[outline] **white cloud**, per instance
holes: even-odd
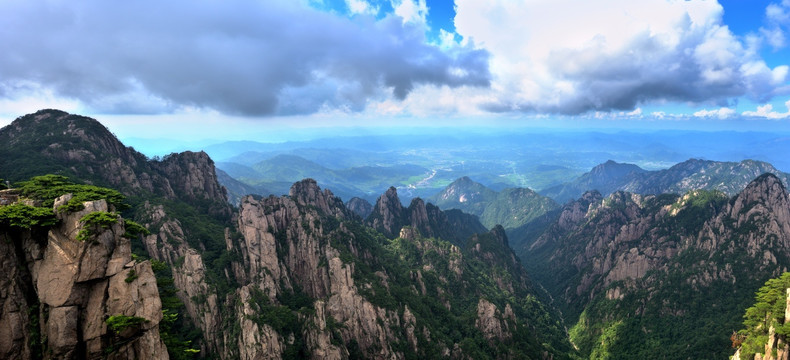
[[[723,107],[722,108],[711,110],[704,109],[693,113],[693,116],[697,117],[708,118],[715,117],[721,119],[726,119],[736,114],[736,110],[731,108]]]
[[[765,11],[766,21],[766,25],[760,28],[760,34],[763,40],[769,44],[774,50],[786,47],[787,45],[786,33],[790,24],[790,1],[784,0],[780,3],[772,3],[767,6]]]
[[[745,111],[741,114],[748,117],[766,118],[769,119],[781,119],[790,118],[790,100],[784,103],[788,110],[787,112],[781,113],[773,110],[773,106],[771,104],[767,104],[760,106],[758,106],[756,111]]]
[[[428,8],[425,0],[392,0],[391,4],[394,10],[394,14],[402,18],[404,23],[427,24],[426,20],[428,13]]]
[[[379,7],[371,5],[371,4],[364,0],[344,0],[347,6],[352,14],[359,14],[376,15],[379,11]]]
[[[663,111],[654,111],[656,112],[652,112],[651,115],[652,116],[659,119],[662,119],[667,116],[667,113]]]
[[[749,43],[745,45],[722,24],[722,8],[716,1],[614,0],[588,1],[560,0],[538,0],[518,2],[506,0],[457,0],[456,30],[460,35],[491,52],[492,85],[497,101],[481,105],[492,111],[530,111],[575,114],[590,111],[628,111],[647,103],[670,101],[697,104],[719,104],[744,95],[760,100],[772,96],[774,89],[786,80],[787,68],[770,69]]]

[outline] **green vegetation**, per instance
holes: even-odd
[[[107,201],[109,205],[113,206],[118,210],[123,210],[129,207],[124,201],[125,197],[117,191],[112,189],[89,185],[76,184],[63,175],[51,175],[36,176],[27,181],[20,182],[17,185],[23,196],[35,199],[42,202],[41,206],[51,208],[56,198],[65,194],[73,194],[72,198],[68,203],[61,206],[57,209],[60,212],[66,211],[70,212],[82,210],[83,206],[83,202],[103,199]]]
[[[267,295],[257,288],[253,288],[251,292],[251,298],[250,305],[255,311],[255,315],[250,315],[249,319],[255,322],[261,327],[265,325],[271,326],[277,333],[287,338],[293,336],[294,342],[287,344],[282,355],[282,359],[302,359],[310,357],[310,350],[307,348],[303,338],[303,330],[305,323],[304,318],[314,312],[312,308],[312,301],[299,291],[286,296],[288,300],[283,302],[284,298],[278,298],[283,305],[277,305],[272,302]]]
[[[128,219],[124,219],[125,234],[124,232],[123,236],[127,238],[134,238],[138,236],[146,236],[151,234],[149,230],[144,227],[136,222]]]
[[[31,199],[40,206],[34,206],[18,203],[0,207],[0,226],[12,226],[22,228],[27,228],[35,226],[45,227],[55,225],[57,221],[52,210],[53,203],[56,198],[65,194],[73,194],[72,199],[66,204],[59,207],[57,211],[77,211],[83,208],[82,202],[104,199],[117,209],[124,209],[128,207],[124,202],[124,196],[115,190],[89,185],[75,184],[65,177],[58,175],[44,175],[34,177],[27,181],[19,182],[18,187],[22,197]],[[98,213],[90,213],[81,219],[87,226],[107,228],[118,220],[114,213]],[[78,239],[84,240],[93,235],[90,230],[78,234]],[[132,225],[134,231],[140,230]]]
[[[790,272],[785,272],[778,278],[768,280],[757,292],[755,298],[755,304],[747,309],[745,313],[743,323],[745,327],[732,337],[733,346],[741,345],[741,359],[752,359],[756,353],[761,353],[765,351],[765,346],[768,340],[769,328],[773,327],[777,335],[786,343],[787,337],[790,333],[790,323],[785,323],[785,311],[787,300],[787,289],[790,289]]]
[[[77,234],[76,239],[80,241],[84,241],[90,239],[99,233],[100,229],[109,229],[112,225],[117,223],[119,218],[117,214],[103,211],[96,211],[85,215],[79,220],[83,227]]]
[[[125,278],[125,282],[127,283],[131,283],[139,277],[139,276],[134,269],[132,269],[127,273],[127,277]]]
[[[108,326],[115,334],[119,334],[128,328],[139,325],[150,321],[146,319],[141,317],[132,317],[124,315],[112,315],[104,321]]]
[[[185,235],[185,239],[190,247],[201,250],[203,261],[207,268],[206,275],[210,284],[216,287],[218,296],[221,300],[236,287],[235,280],[224,277],[225,270],[238,255],[227,250],[225,242],[225,229],[233,226],[229,217],[222,214],[212,214],[211,208],[217,205],[213,201],[205,199],[201,200],[195,200],[193,204],[178,200],[170,200],[159,198],[155,198],[148,201],[154,205],[161,204],[170,219],[177,219],[181,225]]]
[[[0,206],[0,228],[8,226],[22,228],[30,228],[36,226],[47,227],[58,223],[51,209],[39,207],[34,207],[19,203],[15,203],[7,206]]]
[[[399,238],[389,240],[371,229],[352,222],[346,222],[343,226],[353,233],[353,237],[333,237],[332,246],[349,258],[345,263],[353,262],[355,270],[353,275],[361,294],[375,305],[402,313],[407,306],[417,320],[417,334],[424,328],[430,333],[432,341],[417,335],[419,353],[415,353],[408,343],[404,332],[399,340],[392,344],[393,348],[403,352],[408,359],[441,357],[441,349],[436,343],[453,344],[458,343],[467,355],[473,358],[486,359],[501,357],[525,358],[536,357],[543,351],[550,351],[556,359],[571,358],[573,353],[557,314],[553,314],[533,295],[538,291],[531,287],[520,265],[510,262],[510,250],[490,233],[476,237],[481,249],[480,254],[468,251],[462,254],[447,241],[435,239],[408,240]],[[513,336],[503,341],[486,339],[475,325],[478,303],[481,298],[489,300],[501,311],[509,304],[517,318],[524,322],[508,322]],[[460,275],[454,271],[451,263],[457,264]],[[350,252],[351,247],[360,253],[355,255]]]
[[[499,192],[494,191],[479,183],[473,181],[466,176],[455,181],[442,191],[427,200],[445,210],[452,209],[458,209],[470,214],[478,216],[482,224],[489,228],[499,224],[509,231],[518,228],[543,215],[560,207],[553,200],[526,188],[506,188]]]

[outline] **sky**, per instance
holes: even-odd
[[[587,128],[684,128],[708,130],[790,130],[790,0],[521,0],[227,0],[117,1],[2,0],[0,12],[0,127],[17,117],[47,107],[98,118],[122,138],[166,138],[282,139],[318,129],[467,126]]]

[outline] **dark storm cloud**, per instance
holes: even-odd
[[[348,19],[296,5],[294,1],[107,1],[45,2],[7,1],[0,4],[0,38],[4,55],[0,57],[0,90],[21,89],[27,87],[51,89],[58,95],[77,99],[103,112],[164,112],[183,106],[207,107],[231,114],[262,115],[316,112],[323,107],[362,110],[369,99],[390,96],[403,100],[416,85],[427,84],[442,86],[489,86],[488,52],[468,47],[444,50],[426,43],[423,28],[403,23],[399,17],[392,16],[379,20],[363,17]]]

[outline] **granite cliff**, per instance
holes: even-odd
[[[123,236],[127,231],[124,220],[113,212],[113,206],[102,200],[84,202],[82,210],[74,211],[57,210],[71,199],[71,194],[65,194],[54,201],[55,225],[26,227],[0,222],[0,290],[0,359],[103,359],[169,359],[168,354],[159,332],[159,324],[162,319],[162,308],[157,288],[157,283],[150,262],[133,260],[129,239]],[[110,223],[100,226],[85,221],[87,214],[110,214]]]

